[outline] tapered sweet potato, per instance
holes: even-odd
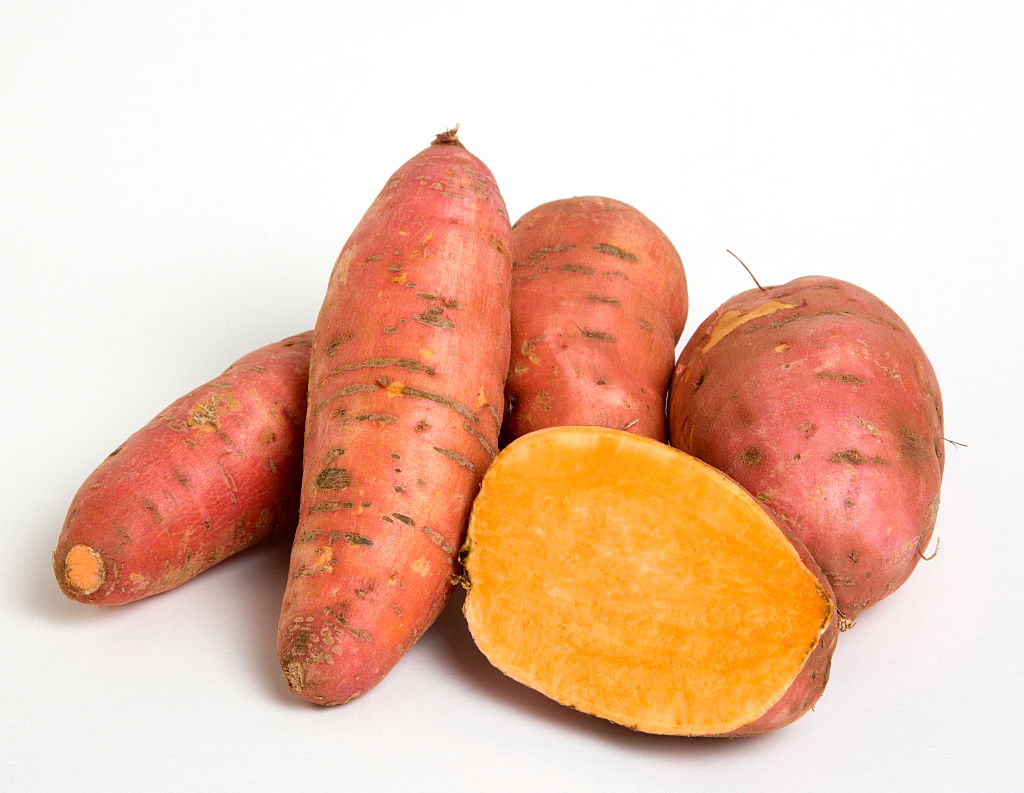
[[[473,496],[496,451],[509,353],[510,228],[504,205],[491,173],[448,132],[400,168],[387,183],[341,251],[315,328],[300,517],[280,620],[278,646],[282,670],[293,693],[324,706],[348,701],[375,685],[437,617],[450,591],[455,554],[462,542]]]
[[[69,598],[96,605],[122,604],[165,591],[180,584],[227,557],[259,541],[280,526],[294,528],[298,500],[303,422],[312,331],[261,348],[233,363],[222,375],[175,401],[120,446],[88,478],[73,499],[54,554],[54,570],[61,589]]]
[[[513,226],[512,357],[507,385],[508,413],[502,435],[504,443],[532,430],[559,425],[595,425],[619,428],[660,440],[667,439],[664,405],[674,360],[674,349],[687,319],[687,291],[682,263],[673,245],[657,226],[633,207],[612,199],[590,196],[553,201],[529,211]]]
[[[799,717],[818,699],[826,683],[836,636],[836,610],[831,590],[812,559],[746,491],[719,471],[666,445],[621,431],[592,427],[565,427],[536,431],[505,447],[486,475],[473,510],[463,558],[470,587],[463,610],[478,648],[505,674],[566,705],[645,732],[684,735],[750,735],[779,728]]]
[[[814,275],[764,290],[753,289],[731,298],[702,323],[679,357],[670,398],[671,443],[729,474],[765,504],[801,539],[829,578],[846,621],[894,591],[911,573],[928,543],[935,523],[944,458],[941,396],[936,376],[917,340],[897,314],[871,293],[843,281]]]

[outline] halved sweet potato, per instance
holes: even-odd
[[[558,427],[530,433],[510,444],[491,465],[474,505],[463,559],[470,587],[464,611],[477,646],[506,675],[566,705],[645,732],[682,735],[739,735],[766,732],[794,721],[816,701],[824,688],[836,635],[836,609],[831,589],[810,557],[750,495],[728,477],[696,459],[663,444],[625,432],[597,427]]]

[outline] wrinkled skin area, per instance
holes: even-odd
[[[687,315],[687,292],[682,262],[671,242],[648,218],[626,203],[590,195],[546,203],[525,214],[513,227],[512,330],[512,356],[506,389],[509,407],[501,438],[504,444],[530,431],[553,426],[590,425],[621,429],[662,441],[667,437],[664,404],[672,369],[675,348]]]
[[[176,587],[214,564],[255,543],[282,526],[289,532],[295,524],[301,468],[302,435],[312,331],[266,346],[236,361],[219,377],[179,398],[116,449],[87,479],[72,501],[54,556],[55,573],[62,590],[69,598],[96,605],[123,604]],[[75,558],[90,561],[89,576],[98,573],[102,580],[95,589],[75,576]]]
[[[782,523],[805,544],[833,586],[842,616],[849,620],[894,591],[907,579],[928,545],[935,523],[944,458],[941,396],[936,376],[924,353],[905,323],[876,296],[847,282],[812,275],[764,290],[752,289],[727,301],[699,327],[677,361],[669,403],[671,443],[731,475],[777,515]]]

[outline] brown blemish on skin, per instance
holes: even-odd
[[[592,274],[597,272],[591,268],[584,265],[574,264],[563,264],[558,269],[562,271],[579,273],[584,274]]]
[[[851,449],[835,453],[826,458],[829,463],[843,463],[858,466],[858,465],[869,464],[888,465],[888,461],[876,456],[874,457],[868,457],[862,454],[859,450],[854,449]]]
[[[347,543],[351,545],[357,545],[370,546],[374,544],[371,539],[363,535],[355,533],[345,533],[344,537]]]
[[[431,541],[447,554],[453,553],[455,549],[440,533],[428,526],[424,525],[421,530]]]
[[[904,425],[899,427],[900,447],[900,454],[903,459],[910,461],[916,461],[923,460],[926,456],[925,449],[920,436],[907,426]]]
[[[300,695],[304,687],[304,669],[301,663],[294,661],[289,661],[286,663],[282,664],[282,670],[288,686],[291,691]]]
[[[142,502],[143,507],[155,525],[159,525],[163,519],[156,504],[147,498],[143,497]]]
[[[617,246],[609,244],[599,243],[593,246],[594,250],[604,254],[611,255],[621,259],[635,262],[638,261],[637,257],[633,254]]]
[[[70,549],[65,556],[64,563],[64,580],[68,587],[78,594],[85,595],[91,594],[99,589],[105,581],[106,567],[102,555],[91,547],[83,544],[77,544]]]
[[[613,342],[616,341],[615,336],[609,333],[600,331],[596,331],[584,328],[580,328],[581,333],[586,337],[600,340]]]
[[[188,419],[184,424],[188,427],[198,427],[204,430],[213,432],[219,429],[219,421],[221,413],[237,408],[239,404],[234,399],[215,394],[208,399],[193,406]]]
[[[797,306],[776,300],[769,300],[744,313],[737,309],[728,310],[722,314],[711,329],[707,341],[700,351],[704,354],[735,329],[748,322],[784,309],[794,308]]]
[[[317,475],[315,486],[320,489],[345,489],[349,487],[351,483],[351,474],[344,468],[325,468]]]
[[[422,324],[437,328],[446,328],[451,329],[456,327],[454,322],[443,315],[443,309],[439,306],[432,306],[428,311],[418,314],[414,314],[413,318]]]
[[[737,457],[737,462],[749,467],[756,465],[761,462],[762,458],[761,450],[755,446],[750,446],[743,450]]]
[[[813,374],[818,379],[827,380],[849,384],[865,384],[870,381],[852,374],[846,373],[840,373],[828,371],[820,371]]]
[[[421,576],[424,577],[430,573],[430,562],[424,558],[421,558],[411,563],[410,567],[412,571]]]
[[[855,417],[855,421],[865,429],[873,436],[877,436],[879,432],[877,427],[869,421],[860,417]]]
[[[797,424],[797,428],[805,438],[812,438],[816,433],[817,429],[814,423],[808,420],[806,420]]]
[[[543,340],[543,336],[534,337],[524,340],[521,346],[521,354],[527,358],[532,364],[539,364],[539,358],[536,353],[536,348],[535,343]]]
[[[553,406],[553,399],[551,394],[545,390],[537,393],[537,403],[541,410],[547,412],[551,410]]]
[[[560,244],[558,245],[542,247],[532,252],[528,255],[528,258],[533,261],[537,261],[547,256],[548,254],[562,252],[562,251],[574,249],[577,246],[574,244]]]
[[[329,375],[334,375],[363,368],[383,368],[392,366],[411,371],[420,371],[432,376],[436,373],[432,367],[417,361],[387,357],[376,357],[357,362],[348,363],[330,370]]]
[[[477,468],[473,462],[463,455],[453,450],[435,446],[432,448],[440,454],[451,459],[459,465],[466,468],[475,474]]]

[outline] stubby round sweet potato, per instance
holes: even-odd
[[[654,223],[633,207],[613,199],[589,196],[552,201],[527,212],[513,227],[512,330],[512,357],[507,385],[508,413],[502,432],[503,443],[539,428],[566,425],[593,425],[620,428],[661,441],[667,438],[664,404],[674,363],[674,349],[687,319],[687,293],[683,265],[670,240]]]
[[[302,435],[312,331],[266,346],[236,361],[220,376],[175,401],[109,455],[87,479],[73,499],[54,554],[54,569],[59,586],[69,598],[94,605],[123,604],[167,590],[180,584],[227,557],[259,541],[280,526],[291,529],[295,524],[301,469]]]
[[[456,552],[462,543],[473,497],[496,451],[509,353],[510,228],[503,202],[490,170],[460,144],[453,132],[439,135],[435,143],[408,161],[391,177],[345,244],[332,273],[316,327],[312,358],[300,517],[280,619],[278,649],[285,680],[295,694],[322,706],[346,702],[373,687],[436,619],[450,592]]]
[[[504,673],[559,702],[640,731],[676,735],[753,735],[782,727],[805,713],[819,698],[826,683],[837,632],[836,609],[831,589],[812,559],[750,495],[721,472],[665,444],[624,432],[598,427],[563,427],[535,431],[507,445],[489,469],[474,505],[463,556],[469,589],[464,610],[474,641],[491,662]]]
[[[704,321],[679,356],[670,396],[669,419],[672,444],[729,474],[777,514],[781,521],[805,544],[832,583],[842,615],[848,621],[898,588],[913,570],[930,539],[935,523],[944,458],[942,408],[938,381],[919,343],[897,314],[873,294],[844,281],[812,275],[763,290],[752,289],[730,299]]]

